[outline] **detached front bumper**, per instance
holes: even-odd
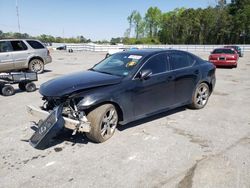
[[[64,117],[63,116],[62,114],[63,110],[63,105],[60,105],[56,107],[50,113],[46,111],[39,109],[36,108],[32,106],[27,106],[27,112],[31,115],[34,121],[34,118],[38,118],[37,128],[29,140],[29,142],[34,148],[39,149],[44,149],[48,146],[50,145],[50,140],[59,134],[59,133],[64,127],[70,129],[74,131],[73,134],[77,132],[89,132],[90,130],[90,124],[87,120],[85,114],[82,114],[81,119],[79,119],[79,121]]]
[[[69,118],[63,117],[64,121],[64,126],[65,128],[80,132],[90,132],[91,126],[90,127],[90,122],[88,122],[86,116],[84,120],[80,121],[74,120]],[[39,121],[39,120],[43,120],[47,118],[50,114],[49,112],[39,109],[33,106],[28,105],[26,108],[28,113],[29,114],[34,118]]]

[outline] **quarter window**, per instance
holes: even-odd
[[[40,42],[32,40],[27,40],[27,42],[32,48],[37,49],[43,49],[44,47]]]
[[[154,74],[165,72],[168,70],[169,70],[167,61],[167,57],[166,54],[159,54],[155,56],[154,56],[148,60],[144,66],[143,66],[142,70],[151,70],[153,75]]]
[[[192,65],[194,63],[194,59],[189,55],[185,53],[181,54],[183,53],[174,53],[169,55],[169,61],[171,69],[172,70],[174,70],[187,67]]]
[[[25,45],[23,41],[11,41],[11,45],[12,45],[14,51],[20,51],[27,50],[27,46]]]
[[[0,41],[0,53],[3,52],[7,52],[12,51],[12,47],[10,43],[11,42],[5,41]]]

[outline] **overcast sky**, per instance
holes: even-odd
[[[21,28],[21,33],[27,33],[34,36],[45,34],[56,36],[75,37],[81,35],[92,40],[101,40],[106,39],[108,40],[112,37],[123,37],[125,31],[128,27],[127,17],[133,10],[137,10],[143,15],[150,6],[156,6],[164,12],[170,11],[174,9],[183,7],[188,8],[204,8],[208,6],[214,6],[216,1],[217,0],[39,0],[17,0],[19,9],[20,24]],[[0,29],[4,32],[18,32],[18,24],[16,10],[16,0],[0,0]]]

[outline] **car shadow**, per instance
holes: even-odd
[[[52,70],[46,69],[45,69],[42,74],[46,74],[47,73],[52,72]]]
[[[52,139],[52,143],[51,143],[52,145],[50,147],[66,141],[67,142],[71,144],[73,147],[76,144],[88,144],[89,140],[88,139],[85,135],[86,134],[78,133],[74,134],[76,135],[72,135],[73,131],[68,129],[62,129],[64,130],[60,131],[58,135]]]
[[[236,67],[230,67],[220,66],[216,66],[216,68],[221,69],[232,69]]]
[[[126,129],[132,128],[145,123],[161,118],[177,113],[184,111],[188,108],[184,106],[185,107],[179,107],[175,109],[162,112],[163,113],[156,114],[142,119],[131,122],[127,124],[121,125],[120,125],[116,128],[120,131],[122,131]]]
[[[73,131],[65,128],[66,129],[63,129],[58,133],[56,137],[52,138],[46,145],[46,149],[53,147],[60,144],[64,142],[69,145],[73,146],[77,144],[88,144],[89,142],[94,143],[95,143],[88,139],[85,134],[79,133],[74,134],[76,135],[72,135]],[[142,124],[161,118],[177,113],[181,112],[186,110],[187,109],[184,105],[184,107],[180,107],[172,110],[167,111],[138,120],[123,125],[119,125],[117,128],[118,131],[122,131],[131,128],[133,128]],[[35,131],[37,130],[37,127],[35,126],[31,126],[31,129]]]

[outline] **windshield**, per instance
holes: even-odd
[[[92,70],[99,72],[115,75],[122,76],[126,76],[132,71],[142,58],[142,56],[141,55],[137,55],[122,53],[117,53],[119,54],[115,54],[105,59],[91,69]]]

